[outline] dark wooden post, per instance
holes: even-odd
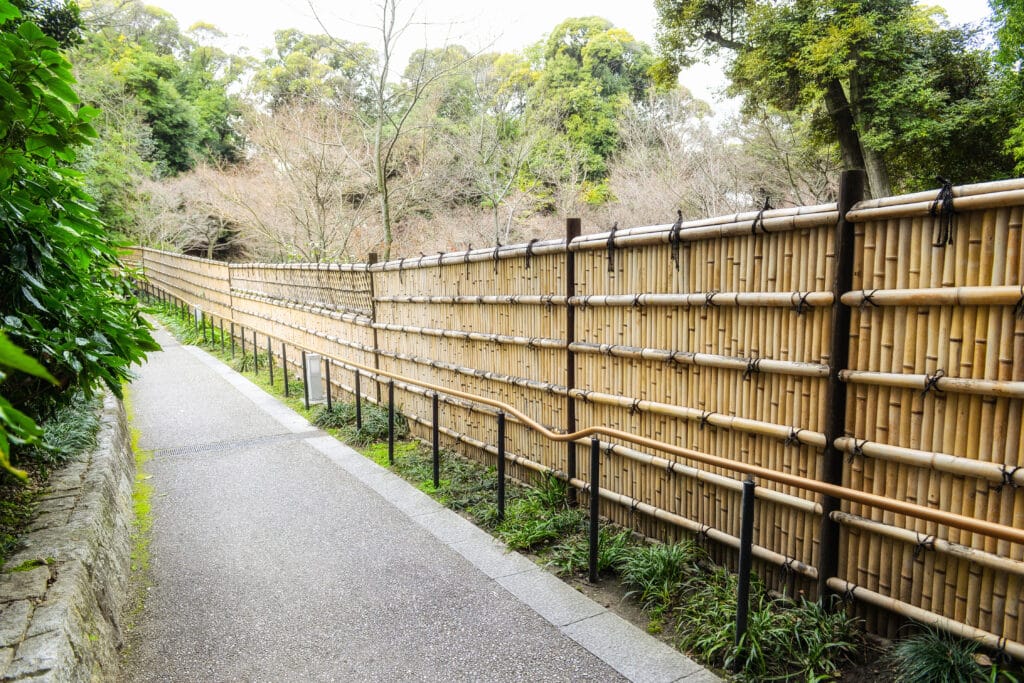
[[[566,223],[565,288],[566,302],[566,385],[569,393],[567,397],[566,430],[571,433],[577,430],[576,399],[570,394],[576,387],[576,353],[569,348],[575,341],[575,306],[568,300],[575,296],[576,274],[576,260],[575,253],[569,249],[571,241],[581,235],[581,218],[567,218]],[[577,444],[571,441],[567,445],[567,475],[571,478],[577,478]],[[577,505],[577,489],[571,485],[567,487],[568,503],[573,506]]]
[[[852,206],[863,198],[865,175],[863,170],[852,170],[841,173],[838,204],[839,216],[835,230],[835,277],[833,285],[832,325],[830,334],[829,375],[826,393],[826,412],[825,431],[827,442],[823,457],[822,480],[827,483],[842,485],[844,453],[835,447],[835,440],[845,435],[847,402],[847,386],[840,378],[840,372],[848,368],[851,324],[851,309],[840,301],[840,297],[852,288],[854,260],[855,225],[846,219],[846,214]],[[838,523],[831,518],[831,513],[840,509],[840,499],[830,496],[823,496],[818,568],[818,599],[823,599],[830,593],[826,582],[837,575],[840,531]]]

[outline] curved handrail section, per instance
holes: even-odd
[[[516,417],[518,421],[552,441],[569,442],[592,436],[603,435],[705,464],[817,493],[920,519],[1024,545],[1024,530],[984,520],[966,517],[958,514],[782,472],[705,453],[607,427],[591,426],[572,432],[555,432],[515,407],[498,400],[431,383],[349,360],[335,359],[345,365],[373,374],[495,408]]]

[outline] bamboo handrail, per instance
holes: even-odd
[[[614,429],[592,426],[569,433],[558,433],[537,422],[515,407],[504,402],[436,385],[351,361],[346,363],[365,372],[372,372],[430,390],[448,394],[493,407],[515,416],[522,422],[550,440],[560,442],[573,441],[600,434],[724,469],[865,505],[1016,543],[1024,544],[1024,530],[919,505],[798,476],[779,472],[759,466],[732,460],[673,445]]]

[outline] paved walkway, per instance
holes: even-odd
[[[334,440],[212,357],[158,332],[164,351],[153,354],[130,389],[134,428],[140,432],[140,448],[155,451],[148,468],[154,488],[151,578],[145,609],[130,637],[126,681],[717,681],[699,666],[561,582],[520,555],[506,552],[494,539],[390,473]]]

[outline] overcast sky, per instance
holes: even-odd
[[[461,44],[472,50],[487,49],[509,52],[518,50],[540,39],[566,17],[599,15],[654,46],[656,14],[652,0],[515,0],[499,2],[480,2],[476,0],[404,0],[400,11],[406,15],[414,13],[430,27],[411,27],[402,42],[404,50],[398,55],[399,73],[412,51],[426,44],[436,46],[448,42]],[[212,23],[229,35],[224,46],[235,51],[243,49],[256,56],[273,44],[273,31],[283,28],[296,28],[308,32],[322,32],[306,0],[265,0],[255,3],[250,0],[151,0],[147,3],[172,11],[184,30],[199,20]],[[377,3],[364,0],[335,2],[318,1],[314,4],[329,31],[338,37],[376,44],[376,34],[367,28],[375,23]],[[707,66],[699,66],[683,75],[682,82],[699,97],[714,103],[723,82],[721,71]],[[953,22],[976,22],[990,16],[987,0],[943,0],[929,3],[944,7]]]

